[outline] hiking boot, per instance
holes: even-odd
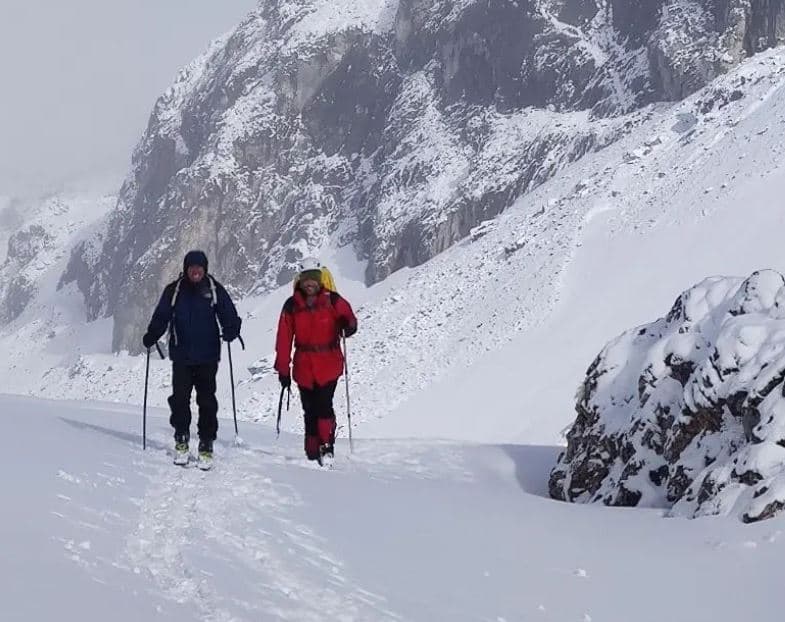
[[[189,438],[187,433],[175,433],[175,452],[174,463],[180,465],[184,465],[188,463],[189,457]]]
[[[324,467],[332,469],[334,465],[334,449],[332,444],[322,444],[320,447],[319,464]]]
[[[213,450],[213,442],[209,440],[200,440],[199,445],[197,466],[203,470],[208,470],[212,468]]]
[[[198,451],[200,455],[208,453],[211,458],[213,451],[213,441],[209,440],[200,440],[199,442]]]

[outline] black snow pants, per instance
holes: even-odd
[[[214,441],[217,434],[218,424],[217,415],[218,405],[216,397],[216,378],[218,363],[212,363],[197,365],[189,365],[173,363],[173,372],[172,379],[173,393],[168,399],[171,410],[170,423],[174,429],[176,434],[184,434],[190,437],[191,413],[190,407],[192,390],[196,388],[196,399],[199,411],[198,424],[198,435],[201,441]]]
[[[332,453],[335,439],[336,418],[333,406],[333,399],[337,384],[337,380],[322,386],[317,385],[311,388],[299,387],[301,400],[304,413],[305,435],[305,452],[309,460],[318,460],[320,453],[320,447],[326,444],[328,453]]]

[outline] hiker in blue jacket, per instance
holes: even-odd
[[[188,461],[191,417],[190,404],[192,389],[196,388],[196,400],[199,408],[198,429],[200,458],[210,459],[218,428],[216,390],[216,377],[221,348],[220,338],[230,342],[240,336],[241,320],[225,288],[208,273],[208,259],[203,251],[194,250],[187,253],[184,259],[182,275],[175,281],[166,286],[142,340],[144,347],[150,349],[168,330],[169,336],[169,353],[173,369],[172,381],[173,393],[168,399],[171,410],[170,424],[174,427],[176,463],[184,463]]]

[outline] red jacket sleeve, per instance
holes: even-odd
[[[357,329],[357,320],[351,307],[348,301],[341,297],[336,302],[334,306],[338,316],[340,325],[345,328],[349,328],[352,335]]]
[[[292,343],[294,338],[294,319],[292,311],[285,305],[279,319],[276,341],[276,350],[275,369],[278,374],[284,376],[290,376],[291,372],[290,368]]]

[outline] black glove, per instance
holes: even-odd
[[[350,337],[356,333],[357,331],[357,326],[355,325],[347,325],[342,328],[342,333],[344,337]]]
[[[230,342],[238,338],[240,334],[241,323],[242,323],[240,318],[237,318],[237,323],[230,325],[224,327],[222,337],[224,341]]]
[[[281,385],[282,388],[286,389],[291,387],[291,380],[290,376],[286,376],[282,375],[279,374],[279,381]]]
[[[142,340],[143,346],[147,349],[151,348],[157,343],[158,339],[154,338],[149,332],[143,336]]]

